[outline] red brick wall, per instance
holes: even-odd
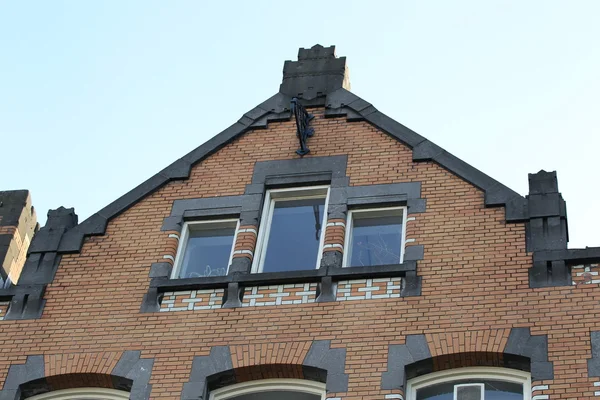
[[[331,340],[332,347],[347,348],[346,371],[349,375],[349,393],[339,395],[345,399],[382,399],[385,393],[379,390],[382,372],[386,370],[388,344],[402,344],[406,334],[426,334],[433,354],[471,349],[479,351],[500,349],[512,327],[530,327],[532,335],[548,334],[550,361],[554,362],[555,379],[545,393],[556,399],[592,397],[594,379],[587,378],[586,359],[591,357],[589,330],[600,330],[597,312],[600,293],[596,284],[544,289],[529,289],[528,278],[531,256],[525,252],[524,224],[505,224],[503,208],[484,209],[484,193],[433,163],[413,163],[411,150],[364,122],[349,123],[343,118],[325,119],[316,111],[315,136],[310,139],[311,157],[347,154],[350,185],[422,181],[422,197],[427,199],[427,213],[417,215],[407,228],[407,236],[425,247],[425,259],[418,264],[418,273],[423,279],[422,296],[390,299],[158,313],[139,313],[140,305],[149,283],[149,265],[172,253],[177,242],[159,229],[176,199],[242,194],[250,179],[255,161],[296,158],[295,122],[271,123],[267,130],[258,130],[243,136],[193,168],[190,179],[170,183],[110,222],[104,236],[87,238],[80,254],[65,255],[53,283],[47,288],[45,309],[41,320],[0,321],[3,349],[0,359],[0,383],[4,381],[10,363],[23,363],[26,355],[77,357],[79,361],[68,368],[71,373],[105,369],[109,362],[94,354],[109,354],[141,349],[143,358],[155,357],[151,381],[153,399],[177,399],[189,375],[194,355],[207,355],[213,345],[231,345],[237,362],[244,367],[267,359],[262,349],[285,353],[268,356],[295,364],[310,340]],[[244,358],[247,346],[261,349],[253,359]]]

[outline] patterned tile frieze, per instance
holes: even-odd
[[[392,278],[366,279],[347,281],[340,281],[338,284],[336,299],[337,301],[358,300],[378,299],[389,298],[397,298],[401,297],[401,290],[402,278],[398,277],[394,277]]]
[[[287,305],[294,304],[300,304],[313,303],[316,301],[317,283],[302,283],[298,284],[290,284],[266,286],[245,287],[245,292],[242,301],[242,307],[257,306]]]
[[[164,295],[160,308],[160,312],[171,311],[201,310],[221,308],[224,289],[209,289],[207,290],[198,290],[171,292],[164,293]]]

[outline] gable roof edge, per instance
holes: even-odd
[[[343,115],[350,109],[350,120],[363,119],[409,147],[413,152],[413,162],[433,161],[455,175],[484,191],[485,197],[485,205],[489,207],[498,206],[505,206],[505,217],[507,222],[514,222],[526,220],[528,216],[526,198],[474,167],[448,152],[439,146],[386,115],[358,96],[342,88],[330,93],[327,97],[326,105],[327,109],[326,116],[330,117]]]
[[[122,213],[147,196],[159,189],[170,181],[189,178],[192,166],[203,160],[249,130],[267,127],[268,122],[285,120],[291,117],[289,109],[289,97],[281,93],[277,93],[245,114],[235,123],[145,181],[120,197],[65,233],[60,243],[59,253],[71,253],[80,251],[85,236],[101,235],[105,233],[108,221]]]

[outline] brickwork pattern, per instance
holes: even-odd
[[[122,355],[122,352],[99,352],[95,353],[83,353],[53,354],[44,356],[45,372],[45,376],[49,377],[57,375],[81,373],[110,374]]]
[[[172,292],[165,292],[161,302],[160,312],[173,311],[204,310],[221,308],[224,289],[207,289],[205,290],[196,290]]]
[[[167,232],[167,237],[163,256],[157,262],[168,262],[174,264],[175,259],[178,249],[180,236],[179,232],[171,231]]]
[[[233,257],[245,257],[251,260],[253,259],[257,238],[257,232],[258,228],[256,226],[248,225],[246,226],[240,226],[237,232],[236,241],[234,249]]]
[[[548,334],[549,360],[554,363],[555,380],[538,383],[550,385],[546,393],[553,399],[592,398],[598,389],[587,375],[587,359],[591,357],[589,331],[600,329],[597,315],[600,293],[596,284],[529,289],[528,269],[533,261],[525,249],[525,225],[505,223],[503,208],[484,208],[484,193],[432,162],[413,163],[410,149],[365,122],[348,123],[345,118],[324,118],[321,110],[313,109],[315,134],[309,141],[311,153],[305,157],[348,155],[347,173],[351,186],[420,181],[428,209],[407,225],[407,236],[425,247],[425,258],[418,264],[418,275],[422,277],[422,295],[414,297],[302,304],[269,308],[248,307],[175,313],[139,313],[140,305],[149,284],[149,266],[164,255],[168,236],[160,229],[176,199],[244,194],[245,185],[250,183],[254,162],[296,157],[297,140],[294,120],[269,124],[268,128],[247,133],[193,167],[189,179],[170,182],[109,222],[105,236],[87,237],[81,253],[64,255],[54,281],[48,286],[43,317],[38,320],[0,322],[4,350],[0,358],[0,386],[11,364],[23,363],[26,355],[114,352],[140,349],[143,358],[153,358],[152,399],[168,400],[179,399],[184,382],[188,381],[194,355],[207,355],[211,345],[272,344],[330,339],[335,346],[347,349],[345,373],[349,375],[349,392],[335,395],[346,400],[380,399],[398,392],[380,391],[381,375],[386,369],[388,345],[404,343],[404,334],[431,334],[508,329],[512,327],[530,327],[532,335]]]
[[[532,384],[531,391],[531,399],[534,400],[547,400],[551,397],[545,393],[549,390],[549,385],[536,385]]]
[[[454,332],[425,333],[432,356],[434,357],[442,355],[463,353],[480,352],[501,353],[505,347],[511,330],[506,328],[503,329]]]
[[[262,286],[246,287],[242,300],[242,307],[283,305],[315,303],[316,299],[317,283],[301,283],[299,284],[291,284]]]
[[[401,296],[401,290],[402,278],[395,277],[393,278],[386,278],[351,280],[340,281],[337,286],[336,299],[337,301],[360,300],[381,299],[398,298]]]
[[[329,219],[327,223],[325,232],[324,247],[323,251],[344,251],[345,238],[346,230],[346,221],[342,219]]]

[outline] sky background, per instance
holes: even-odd
[[[353,92],[374,104],[378,109],[521,194],[528,194],[527,173],[558,170],[559,188],[568,204],[570,247],[600,246],[599,179],[600,109],[600,0],[464,1],[236,1],[0,1],[0,190],[28,188],[42,224],[49,208],[75,207],[80,222],[235,122],[246,112],[278,91],[284,60],[295,60],[300,47],[336,45],[337,56],[347,56]]]

